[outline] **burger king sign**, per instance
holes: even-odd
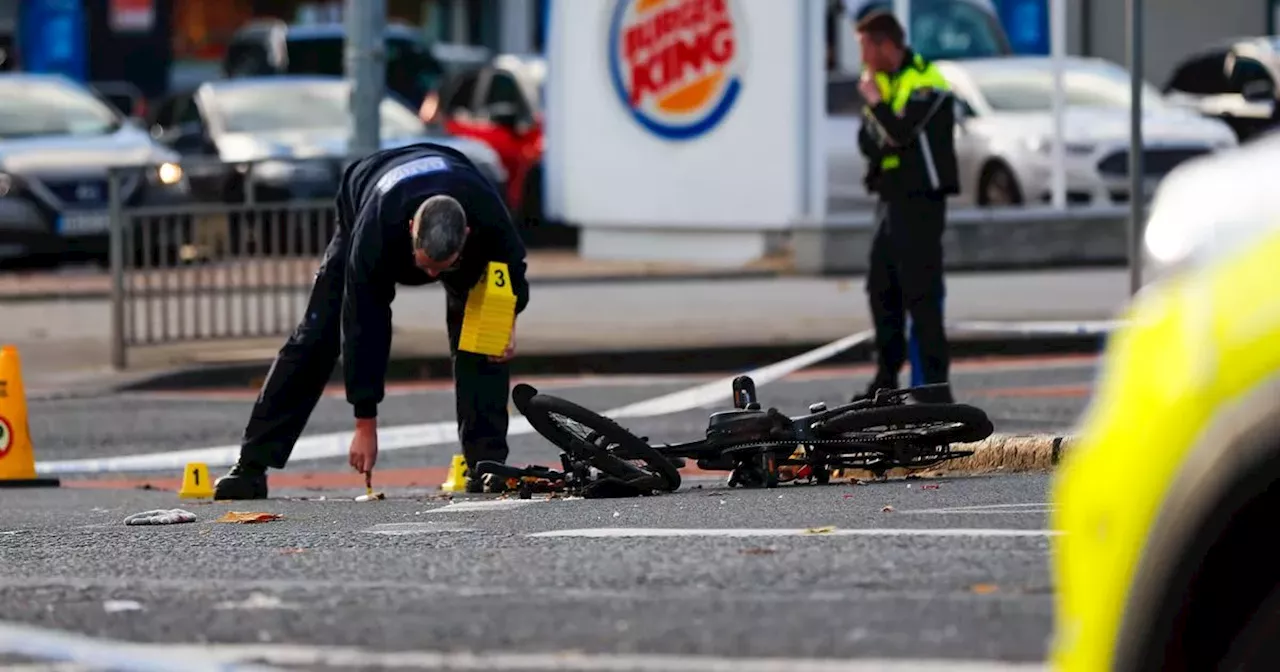
[[[698,137],[714,129],[734,107],[741,93],[745,68],[744,14],[736,0],[618,0],[611,18],[608,47],[612,85],[625,108],[641,126],[660,137],[672,140],[685,140]]]

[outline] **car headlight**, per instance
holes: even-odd
[[[180,165],[176,163],[168,162],[162,164],[158,167],[156,172],[157,178],[161,184],[172,186],[181,183],[184,174]]]

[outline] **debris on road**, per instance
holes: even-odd
[[[825,527],[808,528],[805,530],[805,534],[828,534],[834,532],[836,528],[833,526],[823,526]]]
[[[359,496],[355,498],[355,502],[365,502],[381,500],[387,499],[385,493],[379,492],[377,493],[372,493]]]
[[[881,510],[881,512],[893,512],[896,510],[890,505],[885,505]]]
[[[195,514],[182,509],[174,509],[168,510],[158,509],[132,514],[124,519],[124,524],[129,526],[144,525],[164,525],[195,522],[196,518]]]
[[[253,592],[244,600],[239,602],[227,601],[214,605],[215,610],[261,610],[284,609],[288,610],[297,609],[295,605],[285,603],[279,597],[258,592]]]
[[[971,587],[971,591],[976,594],[991,594],[999,591],[999,587],[994,584],[987,584],[977,584]]]
[[[277,514],[261,512],[242,512],[230,511],[215,521],[222,523],[239,523],[248,524],[263,523],[271,521],[284,519],[281,514]]]
[[[132,600],[108,600],[103,603],[104,612],[109,613],[115,613],[129,611],[142,611],[143,607],[139,602]]]

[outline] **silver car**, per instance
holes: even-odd
[[[23,74],[0,74],[0,260],[56,262],[68,256],[105,259],[108,249],[108,169],[135,169],[123,175],[121,198],[124,205],[164,205],[186,202],[190,186],[177,162],[179,156],[158,143],[86,87],[59,75]]]
[[[957,109],[956,147],[962,192],[951,202],[960,206],[1001,206],[1050,203],[1053,183],[1053,71],[1050,57],[1021,56],[936,62],[955,94]],[[1100,58],[1070,57],[1064,59],[1065,131],[1064,144],[1067,202],[1080,205],[1120,204],[1129,201],[1128,175],[1130,75],[1125,68]],[[1149,84],[1143,91],[1145,198],[1150,198],[1161,178],[1183,161],[1238,145],[1235,135],[1226,124],[1168,104]],[[860,122],[855,115],[829,119],[829,180],[837,204],[847,206],[870,198],[860,184],[866,161],[857,153],[856,134]]]

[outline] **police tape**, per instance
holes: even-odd
[[[703,407],[732,398],[731,380],[739,375],[751,376],[759,387],[870,341],[874,333],[865,329],[787,359],[689,388],[606,411],[601,414],[613,418],[646,418],[664,416]],[[213,467],[230,466],[239,458],[240,445],[232,445],[97,458],[86,458],[36,462],[36,471],[41,474],[91,474],[182,470],[188,463],[197,462]],[[379,453],[441,445],[458,445],[457,424],[450,421],[378,428]],[[1115,328],[1120,323],[1105,321],[1073,322],[1003,322],[961,321],[947,325],[950,330],[1000,332],[1010,335],[1063,335],[1101,333]],[[290,463],[346,457],[354,432],[345,431],[301,437],[290,457]],[[525,417],[512,417],[508,431],[510,437],[534,432]]]

